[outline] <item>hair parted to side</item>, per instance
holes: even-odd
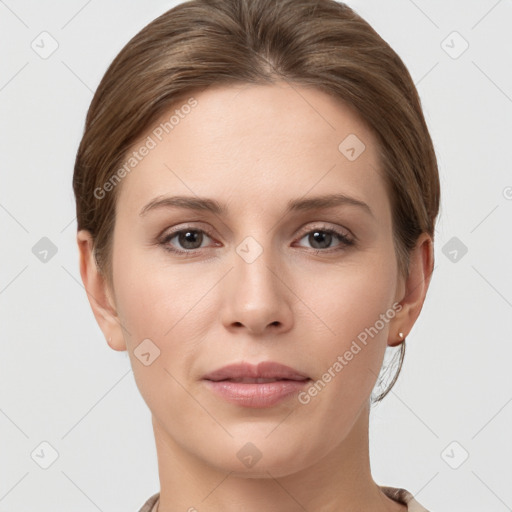
[[[439,210],[440,188],[436,156],[413,80],[401,59],[370,25],[345,4],[331,0],[190,0],[171,9],[149,24],[130,40],[110,65],[96,91],[87,114],[84,133],[76,155],[73,183],[77,212],[77,230],[88,229],[94,241],[94,253],[98,268],[113,290],[112,243],[117,198],[122,188],[122,182],[100,198],[95,194],[122,166],[128,151],[136,141],[151,129],[153,123],[179,102],[212,85],[243,83],[271,84],[277,81],[317,88],[354,107],[378,139],[381,172],[385,180],[392,207],[394,241],[399,273],[408,276],[409,254],[421,234],[426,232],[434,239],[435,221]],[[390,385],[375,401],[381,400],[395,383],[401,368],[405,350],[405,341],[401,343],[398,369]]]

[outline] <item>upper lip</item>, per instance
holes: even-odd
[[[295,369],[279,363],[270,361],[264,361],[256,365],[248,363],[236,363],[228,365],[213,371],[207,374],[202,378],[206,380],[217,381],[235,379],[271,379],[280,380],[284,379],[291,380],[307,380],[309,377]]]

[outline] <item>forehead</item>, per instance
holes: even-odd
[[[151,148],[135,161],[131,155],[133,167],[123,180],[119,207],[143,206],[142,202],[162,194],[191,195],[214,197],[247,206],[251,203],[270,206],[279,198],[284,202],[308,194],[341,192],[373,203],[378,210],[389,206],[379,169],[378,150],[373,133],[352,107],[317,89],[280,82],[272,85],[258,85],[248,84],[210,87],[178,102],[155,123],[133,147],[127,157],[144,146]]]

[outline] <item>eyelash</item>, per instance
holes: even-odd
[[[323,249],[318,249],[310,248],[309,250],[318,253],[331,253],[340,251],[354,245],[355,241],[344,234],[332,228],[325,226],[319,226],[303,233],[297,240],[300,240],[306,236],[314,232],[320,232],[334,235],[341,243],[333,248]],[[179,255],[186,257],[192,257],[202,250],[201,249],[185,250],[176,249],[171,245],[169,243],[175,236],[188,231],[201,232],[213,239],[214,238],[211,232],[206,229],[195,228],[191,226],[189,227],[185,227],[167,234],[159,241],[159,245],[163,246],[164,250]]]

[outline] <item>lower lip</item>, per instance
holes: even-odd
[[[243,407],[262,408],[272,407],[287,398],[300,391],[310,380],[297,381],[291,380],[282,380],[273,382],[261,383],[243,383],[227,381],[215,381],[205,380],[209,388],[215,393],[224,399],[229,402]]]

